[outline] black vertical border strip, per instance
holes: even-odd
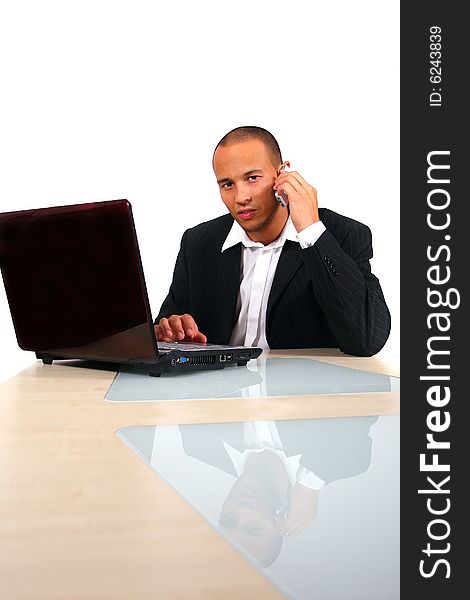
[[[463,514],[469,499],[464,489],[470,480],[469,468],[470,462],[470,433],[467,429],[468,393],[464,387],[464,372],[470,371],[468,335],[470,331],[469,316],[466,311],[468,297],[470,221],[464,217],[469,200],[463,182],[466,171],[470,171],[469,154],[463,140],[468,136],[469,111],[464,111],[469,31],[463,12],[464,3],[429,0],[421,3],[400,2],[401,48],[400,54],[401,176],[401,370],[402,381],[401,394],[401,598],[452,599],[466,595],[466,577],[470,570],[464,562],[466,552],[463,543],[468,520]],[[441,419],[448,411],[451,421],[447,430],[434,434],[435,439],[450,442],[450,448],[438,451],[439,463],[450,464],[450,472],[420,472],[420,453],[427,453],[429,463],[435,450],[426,450],[429,412],[437,409],[427,402],[427,390],[433,385],[449,385],[451,395],[449,403],[440,409]],[[450,150],[450,155],[437,157],[435,162],[450,164],[449,184],[435,184],[427,182],[428,152]],[[441,27],[441,83],[431,83],[430,35],[432,26]],[[460,296],[460,305],[454,309],[446,307],[430,308],[427,297],[428,288],[441,291],[443,297],[453,287],[451,304]],[[451,367],[447,370],[428,370],[429,337],[450,336],[450,341],[435,341],[433,348],[451,351],[449,355],[441,355],[433,362]],[[450,196],[450,204],[445,210],[437,211],[428,207],[428,193],[434,188],[446,189]],[[428,328],[427,317],[434,312],[448,313],[451,325],[448,332],[439,332],[434,318]],[[428,281],[428,268],[439,264],[441,280],[450,268],[450,281],[445,284],[434,285]],[[441,488],[449,490],[449,494],[418,494],[419,489],[433,489],[426,476],[439,483],[449,475],[451,479]],[[449,213],[451,225],[443,231],[432,230],[427,223],[428,212],[437,221]],[[420,381],[420,375],[450,375],[450,382]],[[429,106],[431,89],[442,94],[441,106]],[[434,263],[426,256],[429,246],[434,257],[441,246],[448,246],[451,256],[443,249]],[[434,510],[451,506],[446,514],[432,515],[427,508],[428,497]],[[424,561],[423,569],[430,577],[420,575],[420,561]],[[445,200],[445,195],[437,193],[432,200]],[[435,519],[444,519],[449,525],[441,523],[430,524]],[[443,536],[442,541],[429,538],[429,530],[436,537]],[[432,552],[428,555],[423,552],[429,542]],[[443,180],[445,172],[434,172]],[[448,561],[449,567],[444,563],[436,563],[441,559]]]

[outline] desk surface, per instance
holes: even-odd
[[[98,370],[62,364],[47,366],[37,362],[0,387],[0,599],[142,599],[159,597],[170,598],[280,598],[281,594],[213,530],[201,517],[129,450],[115,434],[116,430],[128,426],[317,418],[324,417],[398,414],[399,409],[398,392],[387,392],[347,395],[225,399],[221,402],[212,400],[147,403],[109,403],[103,399],[115,375],[114,371]],[[398,376],[398,361],[380,355],[370,358],[344,356],[338,350],[318,350],[311,351],[278,351],[267,354],[276,357],[309,357],[363,370]]]

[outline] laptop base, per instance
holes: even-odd
[[[227,366],[227,360],[221,360],[221,356],[195,352],[190,357],[182,356],[182,351],[173,351],[159,357],[159,363],[154,362],[149,359],[137,359],[130,361],[119,363],[128,368],[134,368],[135,372],[145,373],[153,377],[158,377],[165,372],[180,372],[185,373],[204,370],[219,370]],[[86,358],[82,357],[60,356],[36,352],[36,357],[46,365],[52,365],[54,360],[86,360],[102,362],[109,362],[90,357]],[[246,366],[249,360],[256,357],[257,352],[253,352],[254,356],[237,356],[232,362],[233,365],[242,366]]]

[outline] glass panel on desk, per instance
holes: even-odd
[[[344,418],[170,426],[127,427],[118,431],[119,437],[143,459],[253,565],[289,598],[302,598],[377,600],[399,597],[399,417],[394,416]]]
[[[222,370],[191,372],[180,374],[165,373],[160,377],[154,378],[147,375],[129,372],[119,372],[104,398],[111,401],[132,401],[193,400],[217,398],[229,398],[342,394],[399,391],[399,378],[355,369],[308,358],[261,358],[250,361],[246,367],[228,366]]]

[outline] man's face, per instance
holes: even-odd
[[[264,564],[265,558],[275,552],[276,548],[280,551],[282,537],[277,529],[274,517],[274,510],[280,503],[280,496],[275,487],[270,481],[244,474],[235,482],[224,503],[221,511],[219,525],[230,537],[238,541],[252,558]]]
[[[263,142],[257,139],[253,139],[218,148],[215,154],[213,164],[222,199],[224,203],[234,218],[247,233],[262,233],[271,229],[279,229],[278,235],[286,219],[286,213],[279,212],[279,205],[274,195],[273,186],[277,176],[277,168],[273,163],[266,147]],[[257,235],[249,237],[255,239]]]

